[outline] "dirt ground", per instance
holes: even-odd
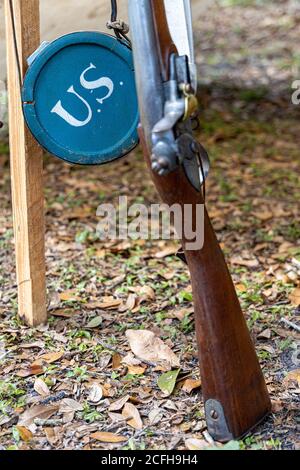
[[[97,238],[97,207],[102,202],[115,202],[119,195],[127,195],[130,202],[150,203],[158,200],[139,149],[124,159],[106,167],[88,168],[70,166],[45,155],[46,242],[49,324],[35,329],[24,327],[17,316],[16,282],[14,266],[8,146],[4,141],[0,148],[1,211],[0,216],[0,448],[5,449],[190,449],[224,448],[221,444],[211,442],[206,430],[196,348],[191,288],[187,269],[174,255],[178,245],[172,242],[131,241],[104,243]],[[291,82],[299,77],[299,41],[300,9],[296,1],[219,0],[200,16],[196,33],[200,70],[201,126],[199,137],[211,155],[212,167],[207,186],[207,206],[216,232],[225,253],[271,395],[273,412],[262,424],[241,441],[229,443],[224,449],[240,450],[249,449],[299,449],[300,365],[299,361],[300,269],[300,235],[299,108],[291,105],[290,92]],[[127,330],[134,330],[138,337],[142,330],[151,330],[176,356],[168,395],[161,390],[166,368],[135,358],[130,347]]]

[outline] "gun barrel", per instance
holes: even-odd
[[[129,8],[129,16],[133,46],[135,73],[136,71],[136,82],[141,120],[148,148],[152,149],[151,133],[154,126],[163,116],[164,102],[164,94],[158,47],[155,31],[154,21],[151,2],[148,0],[129,0],[128,4]]]

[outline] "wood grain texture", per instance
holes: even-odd
[[[26,127],[23,117],[15,51],[9,1],[5,0],[5,8],[7,52],[9,107],[10,152],[12,197],[15,240],[17,279],[18,289],[18,302],[19,316],[30,326],[41,324],[47,320],[46,305],[45,263],[44,216],[43,174],[42,151]],[[39,0],[13,0],[15,21],[19,53],[23,77],[26,71],[28,56],[36,50],[40,42]]]
[[[163,78],[164,82],[168,79],[169,69],[169,58],[171,54],[177,52],[177,50],[170,33],[167,20],[165,8],[163,0],[150,0],[152,5],[152,9],[155,21],[154,23],[157,31],[155,31],[158,43],[160,43],[160,59]]]
[[[212,399],[220,402],[224,410],[228,427],[234,438],[241,437],[258,423],[270,412],[271,405],[264,379],[238,298],[228,269],[207,212],[205,209],[204,230],[204,245],[202,249],[189,251],[185,249],[185,255],[190,270],[193,292],[195,319],[200,368],[204,401]],[[164,203],[170,206],[174,204],[192,204],[195,213],[196,204],[203,204],[202,196],[189,183],[181,167],[163,178],[151,170],[150,160],[141,127],[139,131],[147,164],[156,187]],[[188,241],[183,237],[182,241],[184,249]],[[183,219],[183,225],[187,222]]]

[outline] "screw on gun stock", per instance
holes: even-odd
[[[197,153],[199,152],[199,148],[197,142],[194,141],[192,142],[190,147],[191,147],[192,152]]]
[[[152,169],[157,172],[160,173],[160,172],[164,173],[168,171],[169,169],[169,162],[167,158],[165,157],[160,157],[159,159],[155,161],[152,165]]]
[[[211,410],[210,415],[212,419],[217,420],[219,417],[218,412],[215,410]]]

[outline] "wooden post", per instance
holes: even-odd
[[[14,44],[11,12],[9,0],[5,0],[5,7],[9,104],[9,121],[12,197],[16,256],[16,264],[18,291],[18,301],[19,315],[28,325],[34,326],[47,321],[46,302],[45,257],[43,175],[42,151],[27,129],[23,118],[15,48]],[[26,60],[40,44],[40,33],[39,0],[12,0],[22,77],[25,73],[27,65]]]

